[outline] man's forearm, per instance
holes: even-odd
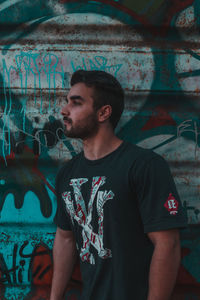
[[[173,290],[177,275],[178,270],[180,263],[180,245],[178,241],[174,241],[173,243],[167,243],[159,244],[155,245],[155,247],[150,267],[149,282],[149,289],[148,296],[147,300],[169,300],[171,296]]]
[[[77,256],[76,253],[75,241],[72,237],[66,238],[62,235],[63,231],[59,230],[58,230],[54,241],[53,254],[53,262],[54,260],[53,269],[53,273],[52,286],[50,300],[62,300],[64,296],[65,289],[71,277],[71,276]]]

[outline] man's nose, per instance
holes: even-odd
[[[67,116],[71,113],[69,111],[69,107],[68,103],[64,105],[61,109],[61,115],[63,116],[67,115]]]

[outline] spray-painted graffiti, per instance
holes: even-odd
[[[29,240],[22,242],[15,243],[9,248],[9,240],[13,239],[12,232],[8,232],[5,242],[1,241],[7,251],[7,252],[2,253],[2,249],[1,247],[0,260],[0,284],[5,286],[3,292],[6,298],[10,299],[11,293],[13,293],[16,299],[24,299],[31,291],[31,285],[50,285],[51,281],[52,273],[52,263],[51,252],[49,246],[45,244],[37,244],[37,243],[33,246],[33,241]],[[19,285],[26,287],[27,288],[17,289]]]
[[[42,85],[46,84],[49,89],[56,89],[57,85],[57,80],[60,79],[62,87],[64,80],[64,72],[60,63],[59,65],[59,58],[55,54],[49,53],[45,53],[45,54],[29,52],[28,53],[22,52],[20,54],[15,56],[14,61],[15,64],[8,67],[5,58],[2,59],[2,65],[3,69],[2,72],[4,80],[4,87],[9,86],[10,88],[14,88],[17,86],[19,86],[23,95],[27,95],[27,89],[29,88],[30,80],[31,78],[32,83],[30,83],[34,85],[34,90],[38,89],[41,90]],[[34,93],[34,99],[36,102],[36,96]],[[42,114],[42,103],[41,105],[41,112]],[[10,109],[8,106],[8,110]]]
[[[198,159],[197,155],[198,149],[200,145],[199,134],[200,136],[200,129],[199,125],[197,121],[193,120],[190,119],[183,122],[178,126],[177,131],[177,135],[178,137],[190,134],[194,135],[193,136],[192,140],[193,139],[195,143],[195,151],[194,156],[195,154],[195,159]]]
[[[11,284],[24,283],[30,282],[33,280],[43,280],[47,273],[52,273],[52,266],[51,261],[44,267],[39,264],[36,266],[34,262],[37,256],[41,256],[50,255],[50,250],[43,246],[39,246],[34,249],[32,253],[26,253],[26,248],[30,241],[25,241],[19,248],[19,244],[14,244],[12,256],[12,264],[11,268],[8,267],[4,258],[4,254],[0,253],[0,283],[7,283]],[[28,260],[28,270],[27,274],[24,274],[25,265],[27,264]],[[49,278],[51,278],[51,274],[48,274]],[[19,261],[17,264],[17,259]]]
[[[55,232],[54,233],[55,228],[48,228],[48,232],[44,227],[39,233],[37,228],[36,232],[28,233],[23,225],[21,231],[15,226],[14,228],[15,232],[14,233],[8,224],[4,231],[8,233],[1,232],[0,263],[0,286],[2,287],[0,290],[0,298],[13,299],[13,294],[16,299],[49,299],[52,276],[52,255],[51,250]],[[66,292],[66,298],[73,295],[74,299],[78,300],[80,295],[81,286],[80,281],[80,272],[77,264],[68,288]],[[16,243],[16,236],[18,236],[18,243]],[[27,240],[23,240],[26,235]]]
[[[88,70],[100,70],[105,71],[110,73],[114,73],[112,74],[117,77],[117,74],[120,69],[122,65],[123,64],[109,65],[108,64],[108,59],[102,56],[96,56],[95,55],[94,60],[88,59],[87,61],[83,56],[82,60],[82,64],[77,66],[76,67],[73,61],[71,63],[73,71],[74,72],[79,69]]]
[[[118,135],[124,139],[155,150],[168,160],[184,205],[187,210],[190,224],[198,224],[200,220],[199,186],[200,180],[198,168],[200,156],[199,95],[199,55],[198,50],[199,35],[194,32],[199,26],[200,5],[198,0],[174,1],[173,7],[169,1],[158,0],[154,1],[83,1],[26,1],[1,1],[0,8],[0,159],[1,166],[0,177],[0,222],[2,226],[7,226],[2,234],[5,240],[0,247],[0,298],[7,299],[48,300],[52,271],[52,263],[51,252],[55,228],[51,228],[56,209],[55,190],[55,176],[59,163],[77,154],[81,149],[81,142],[70,140],[64,136],[60,110],[70,84],[71,73],[80,68],[87,70],[105,70],[117,77],[126,91],[126,110],[117,129]],[[199,293],[194,289],[199,287],[199,271],[195,267],[199,256],[198,233],[196,233],[194,244],[192,239],[194,232],[187,231],[182,237],[183,253],[180,287],[174,299],[186,300],[199,298]],[[80,296],[80,288],[77,282],[81,279],[79,274],[71,283],[65,298],[69,300],[78,300]],[[11,240],[6,242],[10,228],[14,228]],[[187,284],[194,288],[181,293]],[[52,236],[49,243],[46,238],[50,232]],[[23,236],[31,232],[32,236],[28,238]],[[187,28],[193,34],[187,34]]]

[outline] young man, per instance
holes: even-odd
[[[114,129],[120,118],[124,105],[124,94],[119,82],[111,75],[102,71],[80,71],[74,73],[71,80],[71,88],[67,97],[67,103],[62,110],[66,136],[83,139],[83,151],[63,166],[57,177],[56,187],[58,202],[57,214],[54,221],[58,226],[53,248],[54,268],[51,296],[50,300],[61,300],[70,277],[78,254],[80,258],[80,262],[83,284],[83,288],[81,300],[169,300],[175,282],[180,261],[180,245],[178,228],[186,226],[186,219],[169,169],[163,158],[151,151],[143,149],[120,140],[114,133]]]

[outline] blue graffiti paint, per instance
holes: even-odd
[[[12,87],[13,74],[18,76],[20,81],[21,89],[21,94],[24,96],[22,100],[21,110],[22,118],[22,130],[26,133],[26,120],[27,122],[26,114],[27,96],[28,82],[31,77],[29,76],[33,76],[35,105],[36,105],[36,94],[37,82],[39,87],[41,99],[40,108],[40,113],[43,114],[43,99],[42,92],[41,75],[44,74],[49,89],[49,97],[52,89],[54,90],[54,102],[53,106],[55,109],[56,103],[56,96],[55,92],[56,88],[56,77],[57,75],[61,76],[62,84],[64,88],[64,71],[61,66],[61,72],[58,68],[59,62],[59,58],[55,55],[50,53],[43,55],[39,53],[27,52],[29,53],[22,52],[18,55],[16,55],[14,60],[15,64],[8,67],[5,59],[2,60],[3,70],[3,86],[5,102],[3,117],[2,140],[2,155],[6,164],[6,156],[10,155],[11,151],[10,134],[10,114],[12,110],[12,95],[11,91]],[[51,103],[49,98],[49,109],[51,109]],[[7,133],[7,142],[5,136]]]
[[[194,3],[194,12],[196,24],[199,28],[200,22],[200,2],[197,0],[195,0]]]
[[[34,79],[34,93],[36,98],[36,93],[37,81],[39,87],[40,93],[42,88],[41,79],[41,75],[43,74],[45,75],[49,90],[49,95],[52,89],[56,89],[56,75],[60,76],[62,80],[62,87],[64,87],[64,71],[61,65],[61,71],[58,70],[59,60],[58,56],[51,53],[45,54],[29,52],[28,53],[22,52],[20,54],[15,56],[15,61],[17,68],[11,66],[20,74],[21,84],[21,88],[23,92],[26,96],[27,92],[28,82],[29,76],[33,75]],[[25,70],[25,75],[22,74]],[[10,77],[10,71],[9,74]],[[42,102],[41,105],[42,108]],[[53,76],[53,80],[52,79]],[[53,81],[53,85],[52,82]]]
[[[3,88],[4,92],[5,104],[3,118],[3,136],[2,149],[2,153],[5,163],[7,164],[6,158],[7,152],[6,154],[7,147],[7,143],[5,137],[5,130],[7,126],[7,109],[9,112],[8,106],[8,102],[6,90],[5,73],[6,72],[8,76],[8,72],[9,73],[7,69],[5,60],[3,58]],[[8,137],[10,134],[10,128],[8,131]],[[9,78],[8,81],[9,83]]]
[[[13,194],[11,193],[8,194],[5,200],[3,208],[1,212],[0,220],[0,224],[10,223],[25,224],[23,223],[30,224],[39,224],[37,223],[44,224],[51,224],[53,223],[53,219],[55,215],[56,209],[56,203],[55,196],[51,190],[47,187],[46,187],[50,200],[51,198],[52,207],[52,211],[51,215],[47,218],[43,216],[41,212],[40,201],[35,193],[31,191],[29,191],[25,194],[24,198],[24,202],[22,207],[17,209],[15,206],[15,199]]]
[[[95,56],[94,59],[90,59],[86,60],[85,58],[82,58],[82,64],[80,65],[76,65],[75,67],[75,62],[71,60],[71,64],[73,72],[80,69],[87,70],[99,70],[104,71],[111,72],[114,70],[113,75],[117,77],[117,74],[120,69],[122,66],[122,64],[109,65],[107,58],[103,56]]]

